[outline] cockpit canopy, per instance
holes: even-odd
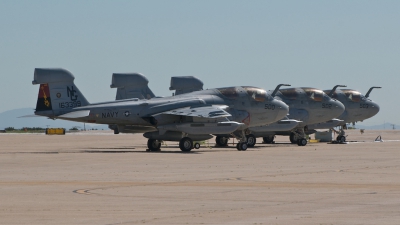
[[[295,88],[290,88],[286,89],[283,89],[278,91],[286,98],[291,99],[296,99],[298,97],[298,93]]]
[[[299,88],[299,90],[296,90],[296,88],[289,88],[287,89],[283,89],[278,91],[286,98],[291,99],[296,99],[299,97],[299,93],[303,93],[300,90],[302,89],[306,95],[314,101],[319,101],[317,102],[323,101],[323,98],[328,96],[321,90],[313,88]]]
[[[308,97],[315,101],[319,101],[318,102],[322,101],[325,94],[322,90],[317,89],[313,88],[303,88],[304,92],[306,93]]]
[[[217,89],[221,94],[227,98],[231,99],[235,99],[239,97],[239,95],[236,89],[236,87],[229,87],[227,88],[217,88]]]
[[[260,88],[252,87],[243,87],[247,92],[249,96],[253,99],[258,102],[263,102],[269,99],[269,96],[265,90]]]
[[[273,98],[269,95],[267,93],[264,89],[254,87],[244,86],[245,87],[241,87],[246,90],[247,94],[255,101],[259,102],[263,102],[271,99]],[[237,91],[236,87],[229,87],[227,88],[219,88],[217,89],[221,94],[227,98],[231,99],[235,99],[239,97],[238,91]]]
[[[344,93],[348,100],[355,102],[360,102],[362,98],[362,96],[360,92],[354,90],[346,89],[344,89],[340,90]]]

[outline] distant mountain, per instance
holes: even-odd
[[[355,127],[358,129],[375,130],[393,130],[393,125],[395,129],[399,129],[400,127],[399,125],[389,123],[385,123],[383,124],[377,125],[373,125],[369,126],[356,124]]]
[[[0,130],[4,129],[7,127],[13,127],[19,129],[25,127],[40,127],[45,128],[49,127],[54,128],[64,128],[69,129],[76,126],[80,129],[84,129],[84,123],[73,122],[64,120],[52,120],[45,117],[36,117],[16,118],[18,117],[28,115],[33,115],[35,111],[31,108],[23,108],[21,109],[16,109],[7,111],[0,113]],[[86,123],[85,125],[86,129],[92,129],[107,130],[109,129],[107,125],[103,125]]]

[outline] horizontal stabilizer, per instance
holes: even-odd
[[[232,115],[221,108],[223,107],[212,106],[206,106],[202,107],[198,107],[194,108],[188,107],[166,111],[152,116],[154,116],[162,114],[176,115],[181,116],[202,117],[207,118],[215,118],[228,117]]]
[[[26,115],[18,117],[16,118],[25,118],[38,117],[43,117],[40,115],[30,114],[32,115]]]
[[[90,112],[90,110],[82,110],[80,111],[76,111],[68,113],[58,116],[60,118],[80,118],[89,116]]]

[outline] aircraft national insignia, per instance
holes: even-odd
[[[129,111],[127,111],[123,114],[127,117],[131,114]]]
[[[59,98],[61,97],[61,93],[57,93],[56,95],[58,99]]]

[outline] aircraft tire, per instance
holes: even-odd
[[[147,146],[150,151],[160,151],[161,143],[161,142],[155,139],[148,139]]]
[[[195,143],[194,146],[195,149],[199,149],[200,148],[200,144],[199,143]]]
[[[298,140],[298,146],[306,146],[307,144],[307,140],[304,138],[302,138]]]
[[[241,144],[240,142],[240,147],[242,151],[246,151],[248,146],[247,142],[242,142]]]
[[[247,148],[248,147],[254,147],[256,143],[256,137],[252,134],[246,136],[247,138],[247,145],[246,150]]]
[[[342,143],[346,142],[346,137],[341,135],[337,137],[337,141]]]
[[[180,140],[179,145],[180,149],[184,152],[190,152],[193,147],[193,143],[192,139],[189,138],[189,137],[185,137]]]
[[[274,136],[273,135],[264,137],[263,138],[264,143],[270,144],[273,143],[274,139]]]
[[[228,144],[227,145],[229,138],[224,137],[220,136],[216,136],[216,141],[215,139],[217,146],[227,146]]]
[[[236,147],[238,151],[242,151],[240,143],[237,143]]]
[[[297,139],[295,134],[293,133],[291,133],[289,138],[291,143],[294,144],[298,143],[298,139]]]

